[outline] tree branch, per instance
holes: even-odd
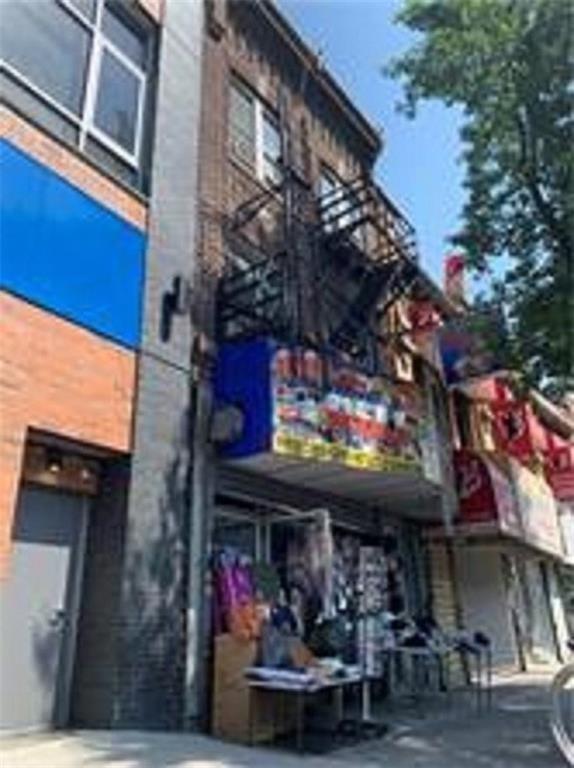
[[[538,172],[539,163],[535,137],[530,129],[525,107],[522,113],[519,109],[516,114],[516,119],[521,149],[521,160],[522,170],[527,187],[536,208],[539,212],[542,220],[553,239],[557,242],[562,255],[566,259],[571,258],[572,245],[568,234],[560,224],[551,205],[545,197],[540,187]]]

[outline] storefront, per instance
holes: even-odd
[[[563,658],[567,635],[564,610],[557,579],[557,567],[565,560],[556,505],[551,490],[544,480],[513,459],[504,459],[499,455],[460,450],[455,456],[455,463],[460,504],[460,514],[455,530],[456,554],[456,570],[464,624],[471,628],[479,628],[492,638],[494,663],[501,668],[525,668],[539,664],[555,663]]]
[[[213,595],[211,728],[219,736],[245,741],[249,727],[247,720],[249,691],[244,672],[265,649],[265,624],[280,630],[284,621],[290,630],[291,663],[325,673],[325,657],[372,680],[383,678],[381,649],[385,641],[383,617],[420,617],[429,606],[425,556],[421,536],[421,522],[442,520],[441,487],[425,477],[423,444],[429,429],[415,391],[393,388],[391,383],[367,378],[310,350],[278,349],[266,341],[232,345],[223,350],[218,373],[219,404],[236,407],[244,424],[237,439],[226,446],[218,466],[217,495],[211,553]],[[272,726],[263,712],[256,712],[256,739],[270,738]],[[274,712],[274,732],[288,728],[292,712]],[[266,667],[281,666],[280,660],[267,658]]]

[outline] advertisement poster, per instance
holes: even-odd
[[[455,471],[462,523],[496,522],[501,532],[517,536],[521,536],[521,523],[511,480],[494,462],[486,457],[470,451],[457,451],[455,455]]]
[[[273,450],[279,453],[323,460],[334,460],[351,467],[383,471],[421,470],[421,450],[419,440],[423,426],[420,416],[420,406],[413,391],[410,396],[386,380],[364,376],[345,364],[325,359],[313,350],[278,348],[273,359]]]
[[[563,555],[563,550],[558,515],[558,508],[550,488],[545,480],[524,467],[517,461],[511,460],[511,469],[521,520],[524,539],[531,545],[555,555]]]

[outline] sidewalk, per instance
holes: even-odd
[[[472,701],[462,694],[455,694],[451,708],[429,701],[416,711],[393,708],[384,718],[392,728],[385,738],[342,749],[321,757],[301,756],[269,749],[256,749],[226,744],[206,737],[189,734],[177,734],[110,731],[65,733],[15,737],[0,742],[0,763],[3,768],[249,768],[295,768],[303,763],[310,768],[341,768],[347,766],[366,768],[561,768],[566,765],[553,746],[547,718],[549,675],[524,675],[497,682],[492,710],[477,714]]]

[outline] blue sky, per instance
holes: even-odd
[[[376,168],[379,183],[405,213],[417,231],[422,264],[436,280],[442,284],[442,266],[444,254],[448,249],[446,238],[456,231],[464,199],[462,187],[463,169],[457,161],[461,150],[458,134],[460,121],[456,112],[437,102],[428,102],[422,105],[416,119],[412,121],[397,113],[395,107],[401,95],[400,85],[382,76],[381,68],[389,59],[410,47],[415,39],[409,31],[392,22],[401,0],[278,0],[278,5],[310,45],[322,51],[326,65],[355,102],[375,126],[382,127],[386,146]]]

